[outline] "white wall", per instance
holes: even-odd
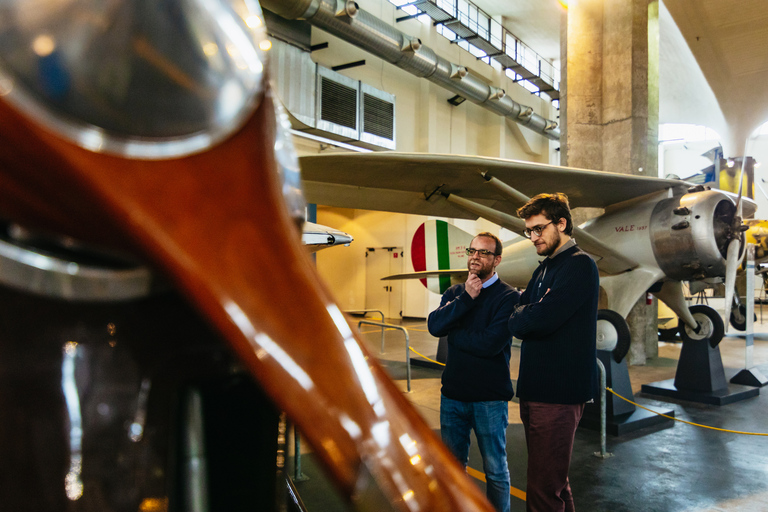
[[[664,143],[659,145],[659,177],[665,177],[668,175],[675,175],[682,179],[687,178],[695,174],[699,173],[704,169],[712,164],[713,161],[701,155],[712,148],[719,145],[719,141],[681,142]]]

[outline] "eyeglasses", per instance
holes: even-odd
[[[482,256],[496,256],[496,253],[493,252],[488,250],[483,249],[467,248],[466,251],[467,256],[472,256],[476,253],[477,253]]]
[[[548,223],[536,226],[532,228],[527,228],[522,232],[527,238],[531,238],[532,234],[535,234],[539,238],[542,234],[543,230],[550,224],[552,224],[552,221],[548,222]]]

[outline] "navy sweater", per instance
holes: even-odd
[[[448,398],[466,402],[510,400],[514,395],[509,368],[511,337],[507,327],[508,319],[519,299],[520,293],[499,279],[483,290],[475,300],[466,292],[464,284],[454,285],[443,294],[440,306],[428,316],[428,329],[432,335],[437,337],[448,336],[447,362],[442,375],[442,394]]]
[[[522,341],[517,391],[518,399],[529,401],[562,404],[573,404],[584,403],[596,397],[598,390],[596,359],[596,328],[599,287],[599,277],[597,268],[593,260],[576,246],[563,250],[553,258],[546,258],[535,271],[508,324],[511,333]]]

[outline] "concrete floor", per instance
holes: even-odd
[[[577,432],[570,474],[577,510],[591,512],[651,511],[656,512],[768,512],[768,438],[706,429],[678,422],[668,422],[607,439],[608,458],[600,458],[600,433],[580,427]],[[761,389],[758,396],[723,406],[716,406],[649,395],[640,392],[643,384],[674,378],[682,344],[661,342],[659,346],[659,357],[649,360],[645,366],[629,367],[629,374],[636,401],[642,405],[673,411],[676,418],[703,425],[743,432],[768,433],[768,387]],[[328,512],[350,510],[333,492],[312,458],[311,450],[303,445],[301,461],[302,474],[310,478],[296,484],[308,510]],[[508,434],[508,454],[513,492],[511,507],[512,512],[525,510],[524,498],[527,457],[517,401],[511,401]],[[432,428],[439,432],[440,370],[412,365],[411,392],[405,395]],[[379,357],[400,388],[406,393],[405,346],[403,333],[397,329],[385,332],[385,352]],[[727,336],[719,345],[727,379],[745,367],[745,337]],[[434,360],[438,341],[428,334],[424,320],[390,321],[407,327],[412,348]],[[755,368],[768,377],[768,306],[764,316],[757,312],[753,360]],[[379,328],[363,325],[362,333],[371,350],[378,355],[381,335]],[[473,441],[469,467],[482,472],[480,455]],[[513,381],[517,376],[519,348],[512,352],[511,371]],[[294,457],[289,457],[289,472],[295,477]],[[486,484],[476,479],[481,489]]]

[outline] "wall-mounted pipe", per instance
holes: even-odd
[[[497,114],[508,118],[553,140],[559,140],[560,132],[557,123],[534,113],[532,108],[515,102],[501,89],[491,86],[469,73],[465,67],[452,63],[436,54],[433,50],[423,45],[419,39],[409,36],[359,8],[355,0],[261,0],[261,6],[287,19],[305,19],[311,24],[371,53],[419,77],[425,78]]]

